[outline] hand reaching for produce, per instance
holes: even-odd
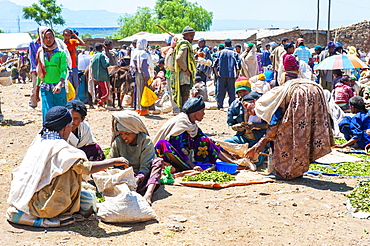
[[[202,172],[203,170],[200,166],[196,166],[192,169],[195,171]]]

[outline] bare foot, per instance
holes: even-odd
[[[152,206],[152,200],[151,202],[152,195],[150,194],[145,194],[144,197],[150,206]]]

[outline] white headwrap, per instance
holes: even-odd
[[[113,142],[115,138],[119,135],[119,131],[131,132],[137,134],[141,132],[142,132],[149,136],[149,133],[145,125],[138,114],[134,111],[130,111],[129,110],[125,111],[122,111],[113,113],[112,116],[112,137],[111,142]]]

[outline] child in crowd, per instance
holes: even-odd
[[[206,83],[202,81],[202,78],[200,76],[196,76],[195,80],[194,81],[194,85],[192,89],[191,90],[191,96],[194,97],[198,97],[198,95],[202,96],[203,100],[204,101],[208,101],[208,96]]]

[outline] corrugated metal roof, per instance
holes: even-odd
[[[28,43],[32,41],[32,39],[28,33],[0,33],[0,50],[9,50],[17,48],[17,46],[24,43]]]
[[[214,40],[223,41],[228,38],[235,40],[245,40],[249,38],[256,33],[256,39],[258,40],[262,38],[274,36],[289,32],[296,30],[309,31],[313,31],[316,29],[297,29],[275,28],[263,28],[261,29],[256,29],[236,30],[214,31],[196,32],[194,40],[198,40],[203,37],[206,40]],[[160,34],[154,34],[145,32],[141,32],[117,41],[126,42],[130,42],[136,39],[145,38],[148,42],[152,41],[166,41],[169,35],[164,33]],[[177,34],[175,35],[181,37],[181,34]]]

